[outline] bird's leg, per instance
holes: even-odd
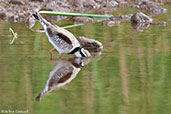
[[[52,60],[52,51],[56,49],[54,48],[53,48],[49,51],[50,55],[50,60]]]
[[[63,58],[62,57],[62,54],[59,54],[59,59]]]

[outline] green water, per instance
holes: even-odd
[[[70,31],[76,36],[84,36],[98,40],[104,45],[104,49],[102,55],[91,60],[89,63],[82,67],[74,79],[69,83],[43,97],[40,102],[35,101],[35,99],[44,88],[49,77],[49,73],[52,71],[56,64],[55,63],[59,61],[57,52],[53,52],[54,61],[49,61],[49,51],[52,47],[49,43],[44,33],[37,33],[30,30],[23,24],[0,21],[0,110],[2,114],[5,111],[28,111],[27,114],[171,114],[171,45],[171,15],[169,15],[170,11],[166,12],[168,13],[156,17],[157,20],[167,21],[167,26],[151,26],[142,32],[138,32],[132,28],[130,22],[122,21],[120,26],[110,27],[104,27],[101,23],[89,24],[68,29]],[[13,28],[18,34],[18,38],[13,45],[9,44],[11,36],[9,32],[9,27]],[[63,55],[62,60],[66,61],[74,56]]]

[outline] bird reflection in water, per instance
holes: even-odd
[[[90,60],[90,58],[75,58],[71,59],[65,60],[60,59],[62,60],[58,60],[54,63],[56,63],[56,65],[53,70],[49,73],[49,79],[48,79],[44,89],[43,90],[36,98],[36,101],[41,101],[42,98],[46,95],[52,91],[53,91],[66,85],[66,84],[71,82],[76,76],[80,71],[84,65],[88,64]]]

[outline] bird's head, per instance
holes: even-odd
[[[33,17],[38,20],[40,20],[39,13],[38,12],[34,12],[33,14],[32,12],[32,17]]]

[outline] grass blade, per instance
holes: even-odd
[[[50,15],[54,15],[67,16],[74,16],[85,17],[89,17],[102,18],[108,19],[113,15],[104,15],[92,14],[88,14],[74,13],[70,13],[60,12],[46,11],[41,11],[38,13],[43,14]]]

